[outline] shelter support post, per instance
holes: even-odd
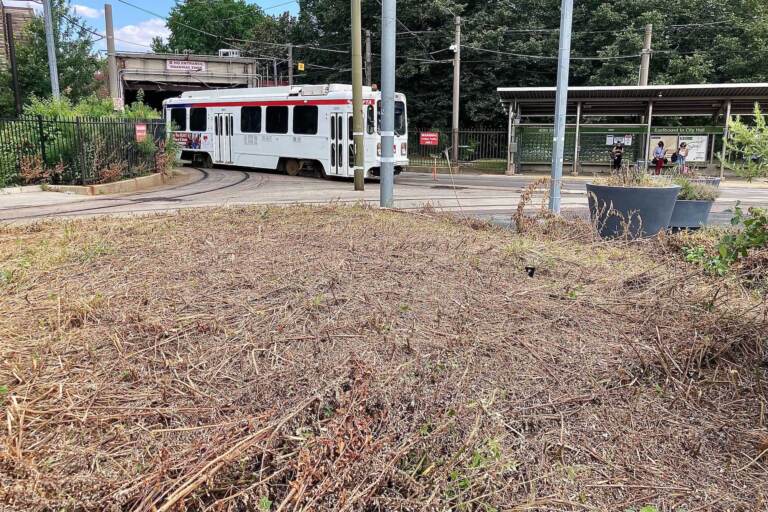
[[[572,173],[575,177],[578,175],[580,144],[581,112],[582,114],[582,102],[577,102],[576,125],[575,131],[574,152],[573,164]]]
[[[506,175],[514,175],[516,172],[515,163],[516,141],[516,124],[515,119],[517,106],[515,101],[509,104],[508,113],[508,140],[507,163]]]
[[[653,109],[653,103],[651,100],[648,104],[647,123],[647,128],[646,139],[644,147],[644,153],[641,155],[642,159],[645,163],[645,169],[649,168],[648,167],[648,156],[650,152],[651,148],[651,133],[652,129]]]
[[[726,105],[725,124],[723,134],[723,139],[721,155],[720,160],[720,179],[724,178],[724,171],[726,155],[727,141],[729,134],[729,125],[731,117],[732,101],[728,100]]]

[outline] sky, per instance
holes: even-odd
[[[149,51],[148,47],[153,37],[157,36],[167,38],[168,32],[163,17],[167,16],[170,10],[176,2],[175,0],[129,0],[130,3],[157,14],[156,16],[122,3],[118,0],[111,0],[115,30],[116,46],[119,51],[135,51],[140,52]],[[103,9],[105,2],[90,0],[71,0],[71,9],[91,27],[100,33],[104,33],[105,25]],[[263,8],[267,14],[279,14],[287,10],[293,13],[297,12],[298,6],[296,2],[285,5],[286,0],[248,0],[248,3],[259,5]],[[4,4],[9,6],[18,5],[27,5],[38,11],[42,9],[41,4],[37,2],[24,0],[3,0]],[[106,44],[103,39],[95,44],[97,49],[103,50]]]

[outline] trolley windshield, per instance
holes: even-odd
[[[398,136],[402,136],[406,134],[407,130],[407,118],[406,114],[405,103],[401,101],[395,101],[395,117],[394,122],[395,134]],[[378,130],[381,131],[382,107],[382,102],[378,101],[377,105],[378,109]]]

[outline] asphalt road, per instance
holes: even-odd
[[[0,222],[28,222],[44,218],[79,217],[106,214],[135,214],[170,211],[186,208],[259,204],[320,204],[334,202],[350,204],[360,202],[378,204],[379,186],[377,182],[367,182],[365,192],[355,192],[350,180],[323,180],[310,176],[291,177],[275,173],[236,169],[199,169],[186,167],[172,183],[161,188],[137,193],[91,197],[51,192],[33,192],[0,195]],[[434,208],[501,222],[507,222],[516,209],[520,195],[526,186],[538,178],[529,176],[467,175],[456,176],[440,175],[435,182],[429,174],[406,173],[395,179],[395,206],[404,209],[422,209],[426,204]],[[721,185],[721,196],[714,206],[711,220],[716,223],[728,222],[730,215],[727,211],[740,201],[745,205],[768,206],[768,184],[747,186],[739,181]],[[565,178],[562,192],[563,211],[587,216],[585,179]],[[534,197],[529,208],[538,208],[545,198],[540,191]]]

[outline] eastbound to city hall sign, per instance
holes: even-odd
[[[166,60],[166,70],[171,71],[198,72],[205,72],[207,69],[207,63],[200,61],[174,60],[168,59],[170,60]]]

